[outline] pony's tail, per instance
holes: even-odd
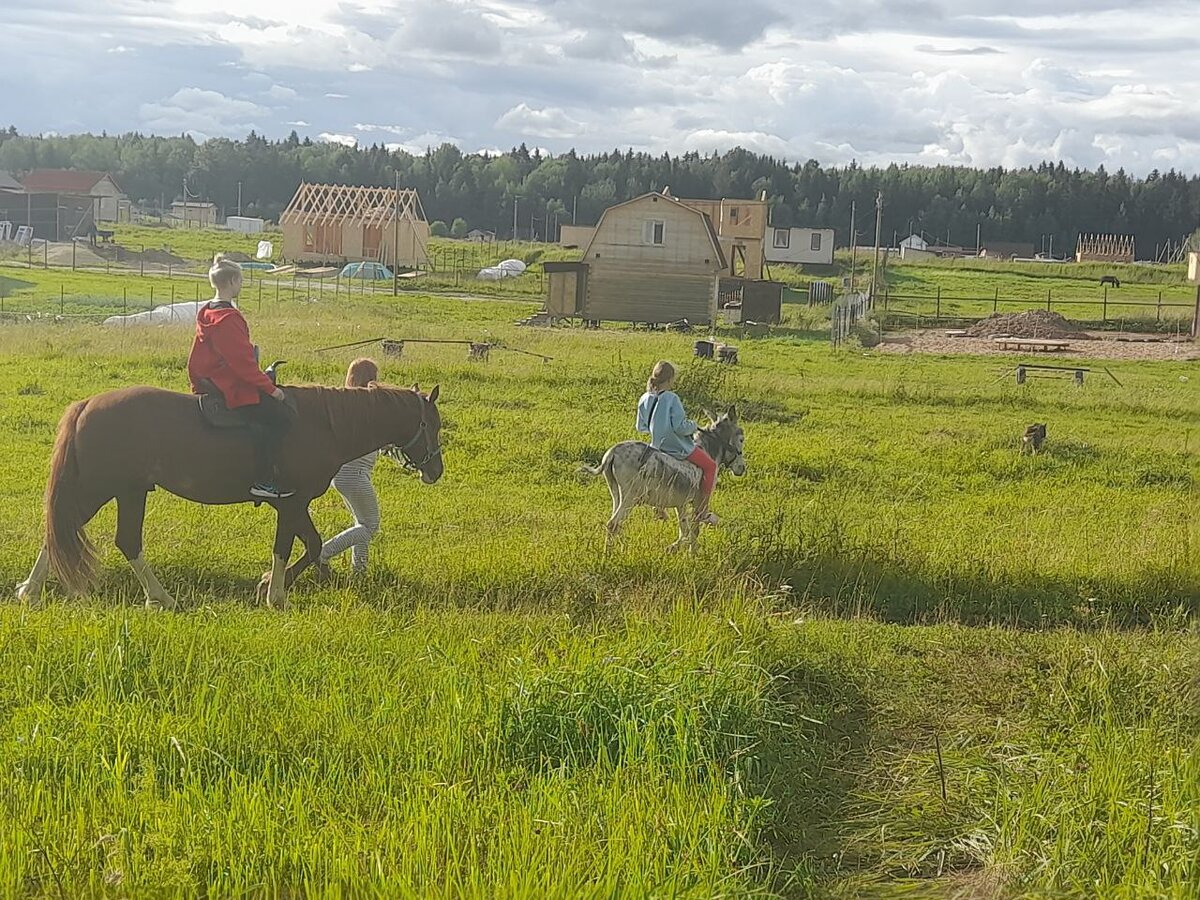
[[[580,475],[589,475],[595,477],[604,475],[606,476],[611,472],[612,462],[612,453],[607,451],[598,467],[593,467],[586,464],[581,464],[578,470]]]
[[[46,544],[51,572],[67,590],[73,593],[83,592],[92,583],[96,562],[95,550],[83,531],[86,520],[80,505],[80,478],[75,446],[78,422],[86,407],[86,400],[69,406],[60,422],[53,451],[45,498]]]

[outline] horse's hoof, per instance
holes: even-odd
[[[39,606],[41,600],[40,591],[36,594],[31,588],[31,584],[28,581],[18,584],[15,590],[15,595],[18,602],[27,603],[32,606]]]
[[[335,576],[333,569],[327,564],[319,563],[314,565],[314,577],[318,585],[327,585],[334,581]]]
[[[159,597],[147,598],[145,602],[146,609],[157,611],[175,611],[177,608],[177,601],[172,597],[168,595]]]
[[[266,571],[263,575],[255,590],[256,601],[260,603],[268,602],[271,579],[271,573]]]

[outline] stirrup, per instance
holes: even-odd
[[[248,490],[251,496],[268,499],[285,499],[294,495],[295,492],[290,490],[282,490],[272,485],[268,484],[256,483]]]

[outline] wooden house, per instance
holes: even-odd
[[[130,218],[130,201],[111,175],[102,172],[66,169],[38,169],[30,172],[21,179],[24,190],[32,194],[54,194],[75,197],[85,196],[90,198],[92,209],[89,217],[96,222],[128,222]]]
[[[605,210],[579,261],[544,264],[548,279],[547,314],[552,318],[581,318],[587,321],[620,321],[660,325],[685,319],[696,325],[715,322],[719,278],[728,265],[714,224],[707,214],[668,195],[651,192]]]
[[[376,261],[393,268],[418,268],[429,264],[427,249],[430,231],[416,190],[302,183],[279,220],[283,236],[283,256],[291,262],[333,264],[362,261]]]
[[[713,223],[727,263],[726,275],[755,279],[762,279],[765,259],[765,243],[769,206],[764,193],[757,199],[732,199],[710,200],[684,199],[679,202],[689,207],[706,214]]]
[[[765,258],[769,262],[800,264],[817,264],[830,265],[834,262],[835,233],[833,228],[804,228],[798,227],[786,228],[772,227],[771,232],[771,241],[765,252]]]

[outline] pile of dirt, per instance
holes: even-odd
[[[1087,338],[1083,326],[1067,319],[1059,313],[1045,310],[1029,310],[1021,313],[995,314],[978,322],[966,329],[967,337],[989,337],[997,335],[1006,335],[1015,337],[1057,339],[1078,338]]]
[[[115,244],[101,243],[90,249],[102,258],[111,262],[129,265],[135,265],[140,262],[155,265],[185,267],[189,265],[188,261],[164,249],[148,249],[144,251],[132,250],[123,246]],[[87,246],[81,243],[80,248]]]

